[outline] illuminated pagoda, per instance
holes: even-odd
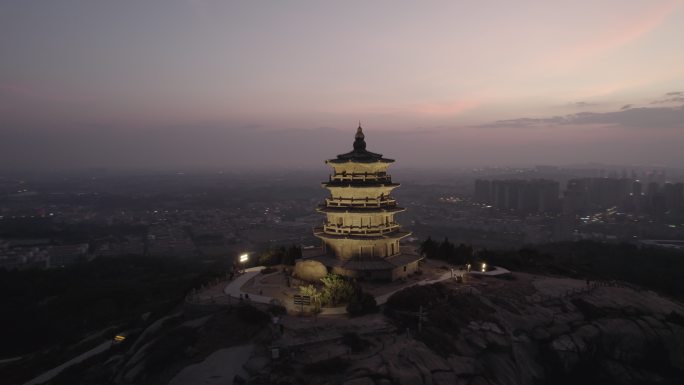
[[[404,211],[390,194],[399,184],[393,183],[387,171],[389,166],[394,160],[385,158],[381,155],[366,150],[365,136],[359,124],[352,151],[325,161],[334,171],[322,185],[330,191],[330,196],[318,207],[317,211],[326,215],[326,219],[322,227],[314,228],[314,235],[323,241],[324,254],[311,258],[324,264],[330,272],[351,277],[384,280],[396,280],[415,272],[422,257],[400,247],[400,240],[412,234],[403,230],[395,220],[395,214]]]

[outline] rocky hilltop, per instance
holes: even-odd
[[[334,346],[345,341],[316,344],[301,347],[289,364],[272,367],[253,378],[252,383],[294,383],[362,385],[380,384],[579,384],[681,384],[684,376],[684,305],[651,292],[613,282],[593,282],[516,273],[511,279],[484,278],[471,280],[466,285],[453,282],[410,288],[396,294],[387,303],[386,320],[394,331],[383,333],[377,328],[364,332],[363,325],[357,328],[368,347],[355,353],[349,350],[336,357]],[[417,311],[421,305],[426,310],[421,332],[417,331]],[[332,357],[320,353],[327,350]]]
[[[613,282],[588,281],[514,272],[509,278],[467,276],[465,281],[448,280],[438,284],[410,287],[392,295],[380,313],[353,318],[344,316],[308,317],[281,315],[277,326],[271,318],[279,308],[271,306],[258,309],[247,303],[203,306],[187,304],[152,323],[121,345],[66,370],[49,383],[56,384],[149,384],[153,385],[286,384],[374,385],[519,384],[682,384],[684,377],[684,308],[682,304],[649,291]]]

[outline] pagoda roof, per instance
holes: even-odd
[[[353,150],[349,152],[339,155],[334,159],[327,160],[326,163],[340,164],[341,163],[374,163],[378,162],[385,163],[391,163],[395,161],[393,159],[383,158],[382,154],[374,153],[366,150],[365,136],[363,133],[361,125],[359,124],[353,145]]]
[[[418,254],[414,253],[407,253],[403,252],[396,255],[388,257],[386,260],[395,266],[403,266],[416,261],[424,259],[424,257]]]

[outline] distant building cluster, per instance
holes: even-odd
[[[489,180],[479,179],[475,181],[474,192],[474,202],[487,205],[503,210],[508,210],[524,214],[562,213],[579,215],[615,207],[627,212],[633,212],[654,214],[684,210],[684,183],[661,183],[654,181],[645,184],[640,181],[629,178],[603,177],[588,177],[569,180],[564,191],[560,195],[559,182],[545,179],[525,180],[521,179]]]
[[[0,268],[12,269],[64,267],[74,263],[80,259],[88,258],[89,254],[89,245],[86,243],[71,245],[47,245],[48,240],[26,240],[22,241],[0,241]]]
[[[641,181],[628,178],[582,178],[569,180],[563,199],[563,214],[582,214],[599,210],[615,207],[628,212],[659,214],[670,211],[681,211],[684,207],[684,183],[660,183],[653,181],[645,185]]]
[[[482,180],[480,179],[475,181],[475,189],[474,200],[479,203],[489,205],[501,209],[514,211],[531,214],[536,213],[556,213],[559,209],[559,183],[555,181],[543,179],[527,180],[518,180],[514,179],[504,180]]]
[[[311,209],[318,200],[314,197],[291,194],[287,198],[276,194],[256,197],[247,192],[234,191],[230,185],[223,196],[216,193],[210,202],[205,190],[196,191],[189,187],[181,185],[181,191],[177,191],[177,177],[173,176],[143,181],[135,175],[120,179],[79,178],[72,181],[57,181],[47,187],[24,181],[4,179],[0,176],[0,249],[0,269],[56,268],[68,265],[78,260],[90,260],[101,257],[139,256],[192,258],[197,257],[232,255],[234,250],[248,250],[265,245],[300,243],[313,240],[310,230],[320,219]],[[224,180],[219,175],[209,183]]]

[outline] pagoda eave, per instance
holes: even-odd
[[[395,188],[400,186],[400,183],[395,183],[393,182],[387,183],[367,182],[356,181],[352,182],[322,182],[321,186],[326,188],[331,187],[340,187],[363,188],[367,188],[372,187],[370,188],[390,187]]]
[[[325,161],[327,163],[336,164],[359,163],[365,163],[363,164],[372,163],[394,163],[395,161],[394,159],[380,158],[370,158],[366,159],[360,158],[352,158],[348,159],[329,159]]]
[[[389,207],[385,208],[381,207],[354,208],[330,207],[324,206],[320,206],[316,208],[316,212],[325,213],[361,213],[365,214],[374,213],[397,213],[405,211],[406,209],[402,207]]]

